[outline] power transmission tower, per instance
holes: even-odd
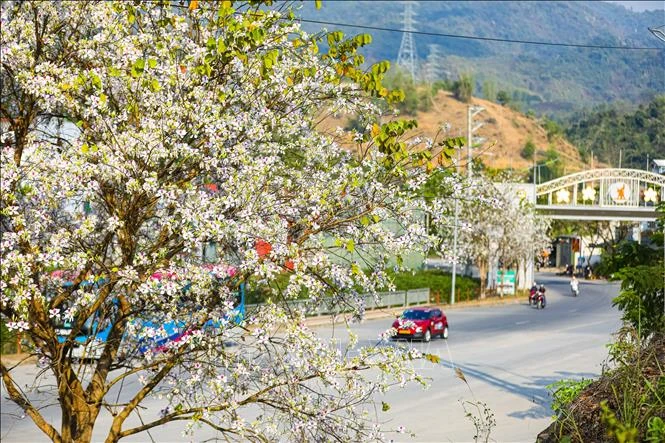
[[[412,32],[415,31],[415,18],[414,6],[418,6],[416,1],[404,1],[405,8],[403,15],[403,35],[397,59],[397,65],[406,70],[411,76],[412,80],[416,80],[416,69],[417,57],[415,48],[415,44]]]
[[[427,82],[432,83],[441,78],[449,78],[450,73],[444,69],[443,58],[439,45],[433,44],[428,45],[429,51],[425,64],[425,68],[424,77]]]

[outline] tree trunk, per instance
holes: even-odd
[[[58,388],[62,414],[61,432],[62,442],[68,442],[87,443],[92,441],[92,434],[95,422],[99,412],[99,406],[88,403],[86,394],[81,384],[71,366],[67,366],[62,370]]]
[[[487,263],[483,260],[482,260],[478,262],[479,273],[480,275],[480,296],[481,300],[486,298],[486,293],[485,289],[486,285],[487,265]]]

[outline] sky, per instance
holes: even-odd
[[[656,10],[660,9],[665,11],[665,1],[661,0],[662,1],[609,1],[610,3],[614,3],[622,5],[629,9],[631,9],[636,12],[639,12],[647,10]],[[664,15],[664,25],[665,23],[665,13]]]

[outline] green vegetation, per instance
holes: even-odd
[[[429,287],[432,293],[436,297],[437,292],[439,296],[440,303],[447,303],[450,295],[452,275],[449,273],[438,270],[418,270],[420,271],[392,273],[390,275],[393,280],[397,290],[405,290],[423,288]],[[464,301],[474,299],[477,297],[480,288],[479,281],[468,277],[458,276],[456,279],[456,301]]]
[[[496,97],[496,101],[503,106],[505,106],[511,102],[511,98],[510,94],[506,91],[505,90],[501,90],[497,93]]]
[[[495,102],[497,99],[496,84],[492,81],[491,80],[487,80],[483,82],[482,89],[483,97],[487,100]]]
[[[4,319],[0,319],[0,354],[10,354],[16,352],[16,333],[11,331],[6,327]]]
[[[576,114],[567,121],[565,134],[570,141],[578,145],[583,152],[588,153],[592,152],[597,159],[618,168],[620,154],[622,167],[642,169],[646,168],[647,158],[665,158],[665,95],[660,95],[647,104],[641,106],[633,112],[622,112],[615,106],[601,106],[590,112],[581,112]]]
[[[618,332],[615,340],[609,346],[609,356],[601,377],[585,387],[586,381],[581,383],[563,381],[552,385],[554,399],[552,407],[556,414],[556,421],[537,438],[540,443],[561,442],[612,441],[624,443],[635,443],[639,441],[656,442],[665,441],[665,339],[665,266],[661,249],[624,243],[614,250],[605,266],[620,267],[614,276],[622,280],[620,295],[612,301],[622,313],[625,326]],[[661,230],[665,221],[665,214],[658,219]],[[665,207],[661,205],[659,210],[663,215]]]
[[[533,158],[536,151],[536,146],[535,144],[531,138],[529,138],[526,142],[522,150],[521,150],[520,154],[523,158],[531,160]]]
[[[463,74],[453,85],[453,93],[455,98],[465,103],[469,103],[473,95],[474,89],[474,82],[472,77],[467,74]]]
[[[621,100],[638,104],[665,92],[662,75],[663,65],[662,51],[583,50],[529,45],[515,45],[418,35],[415,39],[418,58],[425,61],[429,44],[441,45],[443,55],[441,63],[451,74],[469,73],[479,79],[485,96],[483,81],[488,78],[497,84],[497,90],[502,89],[524,109],[532,109],[540,115],[552,115],[558,118],[585,107]],[[538,35],[540,40],[618,46],[659,47],[659,41],[646,29],[662,22],[662,11],[632,12],[620,6],[604,2],[549,2],[546,8],[538,2],[494,2],[489,8],[485,2],[421,2],[417,9],[418,31],[499,37],[523,39]],[[306,18],[363,25],[399,27],[395,20],[403,11],[404,5],[399,2],[382,2],[378,8],[376,2],[354,2],[354,8],[348,7],[348,2],[328,1],[317,11],[311,2],[304,2],[302,15]],[[374,36],[374,44],[366,50],[367,60],[396,60],[401,38],[401,33],[377,31]],[[304,23],[305,29],[312,32],[320,31],[321,25]],[[575,37],[562,34],[561,29],[575,29]]]

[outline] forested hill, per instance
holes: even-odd
[[[665,95],[655,98],[652,102],[641,106],[634,112],[621,113],[612,107],[602,106],[591,112],[581,112],[573,116],[566,125],[565,133],[568,139],[575,144],[582,153],[587,155],[592,152],[595,157],[613,166],[619,166],[619,155],[622,155],[621,166],[642,169],[646,167],[647,158],[652,159],[656,158],[665,159]]]
[[[475,77],[477,94],[481,96],[484,83],[494,90],[508,90],[523,109],[560,116],[572,111],[603,103],[621,101],[631,104],[643,103],[665,92],[665,45],[648,31],[648,27],[663,25],[664,11],[633,12],[621,6],[605,2],[493,2],[422,1],[415,6],[417,31],[510,39],[615,46],[657,47],[663,50],[626,50],[569,48],[461,39],[421,35],[414,35],[417,55],[421,62],[429,61],[429,69],[422,67],[419,72],[455,80],[460,73],[470,73]],[[315,10],[313,2],[306,2],[298,13],[304,18],[322,21],[357,24],[401,29],[404,4],[396,1],[324,1],[321,10]],[[374,37],[373,42],[364,52],[370,61],[385,59],[396,61],[402,36],[399,32],[357,29],[331,25],[303,23],[306,30],[313,32],[325,26],[330,30],[340,29],[348,34],[369,33]],[[436,45],[441,56],[437,60],[430,45]]]

